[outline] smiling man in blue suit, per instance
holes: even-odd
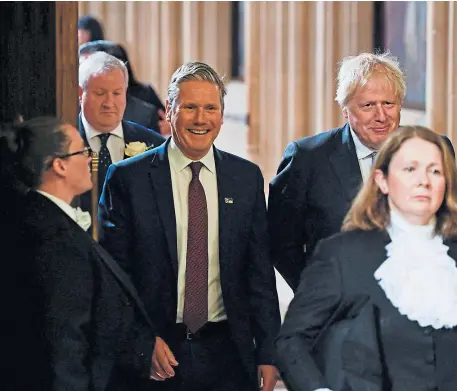
[[[273,267],[269,258],[268,239],[263,177],[258,166],[241,158],[219,150],[213,146],[223,121],[225,86],[217,73],[205,63],[193,62],[181,66],[174,74],[169,85],[166,114],[172,130],[172,137],[163,145],[134,158],[114,164],[109,169],[100,205],[101,244],[112,254],[131,276],[149,312],[160,330],[154,350],[150,389],[189,391],[253,391],[259,389],[259,374],[264,391],[272,391],[277,379],[273,343],[280,325],[279,308]]]

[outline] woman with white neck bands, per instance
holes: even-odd
[[[298,290],[290,306],[277,341],[280,371],[290,391],[417,391],[424,390],[457,391],[457,181],[455,164],[451,150],[443,138],[426,128],[416,126],[401,128],[392,134],[379,151],[369,179],[358,194],[344,222],[342,232],[320,242],[315,252],[310,266],[303,272]]]

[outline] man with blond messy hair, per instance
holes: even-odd
[[[404,76],[396,59],[387,53],[377,54],[363,53],[356,56],[347,57],[341,62],[337,80],[336,100],[341,108],[346,124],[341,127],[313,136],[305,137],[288,145],[275,177],[270,183],[268,216],[271,241],[272,257],[275,266],[293,290],[297,288],[301,271],[306,265],[318,241],[339,231],[345,215],[364,180],[368,177],[376,152],[390,133],[398,128],[400,120],[400,113],[406,90]]]

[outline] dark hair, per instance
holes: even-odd
[[[123,46],[111,41],[101,40],[89,42],[82,44],[79,48],[79,56],[92,54],[100,51],[105,52],[115,57],[121,61],[125,64],[128,72],[129,79],[128,86],[136,85],[139,84],[134,75],[131,67],[129,58],[127,52]]]
[[[70,141],[63,128],[64,123],[57,119],[52,117],[38,117],[33,119],[19,123],[19,122],[0,125],[0,179],[2,186],[15,188],[19,190],[23,190],[34,189],[41,184],[42,175],[53,156],[67,153]]]
[[[81,17],[78,21],[78,29],[90,31],[90,41],[102,40],[104,39],[104,35],[103,28],[101,24],[98,20],[93,17],[89,15],[86,15]]]

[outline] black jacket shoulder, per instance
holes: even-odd
[[[326,150],[333,147],[334,143],[337,142],[341,143],[342,133],[344,129],[347,125],[332,129],[325,132],[321,133],[311,136],[307,136],[303,138],[296,141],[295,143],[300,150],[307,151],[317,151]]]

